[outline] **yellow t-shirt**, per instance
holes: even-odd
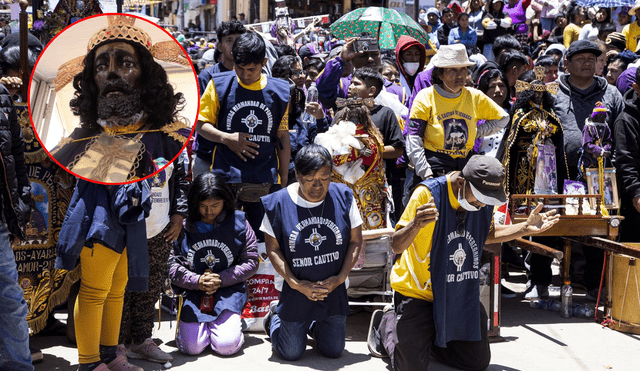
[[[571,43],[578,40],[580,35],[581,27],[572,23],[568,25],[564,28],[563,35],[563,41],[564,47],[568,49]]]
[[[626,38],[626,49],[630,50],[635,52],[638,45],[638,40],[640,37],[640,27],[636,21],[625,26],[622,31],[623,34]]]
[[[419,231],[411,246],[408,247],[394,265],[390,276],[391,286],[394,290],[405,296],[412,297],[429,301],[433,301],[433,296],[430,272],[430,256],[432,245],[432,239],[435,223],[430,223]],[[415,216],[417,207],[427,203],[432,196],[427,186],[421,185],[414,191],[408,204],[404,211],[400,220],[396,226],[396,230],[405,227]],[[455,211],[460,206],[457,200],[457,196],[453,194],[450,179],[450,175],[447,175],[447,182],[450,204]]]
[[[198,120],[199,121],[211,123],[213,126],[217,127],[218,121],[218,115],[220,108],[220,104],[213,78],[208,84],[203,95],[200,97],[200,106]],[[266,75],[262,74],[260,79],[251,85],[245,85],[236,77],[239,84],[246,89],[257,91],[265,88],[268,80]],[[288,131],[289,104],[281,121],[279,124],[278,131]]]
[[[459,97],[451,99],[442,97],[433,86],[419,92],[414,100],[410,114],[410,119],[424,120],[427,124],[423,137],[424,148],[430,151],[446,154],[453,158],[465,158],[475,145],[478,120],[499,120],[506,112],[492,100],[479,90],[467,87],[463,88]]]

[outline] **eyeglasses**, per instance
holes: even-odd
[[[460,236],[464,236],[465,232],[465,222],[467,211],[463,209],[459,209],[457,210],[456,211],[456,216],[458,219],[458,223],[456,227],[456,233]]]
[[[292,73],[292,77],[297,77],[305,74],[306,73],[302,70],[292,70],[291,73]]]

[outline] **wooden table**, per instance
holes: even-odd
[[[616,215],[605,216],[601,214],[599,208],[601,195],[512,195],[510,199],[512,224],[526,221],[528,215],[518,214],[513,205],[523,199],[527,202],[526,210],[531,210],[536,201],[545,202],[555,201],[554,207],[561,211],[560,221],[550,229],[535,236],[550,236],[561,237],[565,240],[562,257],[563,275],[562,279],[564,284],[571,284],[569,273],[569,268],[571,257],[571,242],[575,241],[589,246],[594,246],[605,250],[607,261],[610,265],[612,252],[640,258],[640,248],[631,245],[615,242],[619,233],[619,225],[623,217]],[[597,215],[584,215],[580,206],[578,215],[563,215],[568,198],[576,198],[580,199],[589,198],[595,199]],[[605,318],[611,315],[611,309],[612,281],[609,274],[606,283],[606,298],[603,303],[605,308],[604,314]],[[516,245],[527,248],[516,241]],[[544,255],[550,256],[550,252]]]

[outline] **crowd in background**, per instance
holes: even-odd
[[[640,220],[640,172],[639,123],[640,5],[619,8],[583,7],[572,1],[499,0],[437,1],[434,7],[420,9],[416,20],[430,37],[425,44],[407,35],[399,37],[395,49],[357,50],[357,42],[377,36],[365,32],[344,40],[335,38],[316,22],[297,32],[294,26],[275,24],[270,33],[254,31],[243,19],[221,23],[211,41],[195,35],[196,26],[174,36],[187,52],[197,73],[201,104],[195,132],[171,177],[171,211],[157,234],[177,242],[155,263],[156,282],[170,276],[176,290],[184,292],[186,310],[175,342],[185,354],[199,354],[208,346],[223,356],[238,352],[244,344],[240,314],[246,300],[245,281],[258,270],[257,243],[266,243],[266,253],[285,282],[279,302],[270,306],[264,325],[280,358],[297,360],[304,351],[308,332],[317,340],[322,354],[337,358],[343,350],[347,299],[344,283],[362,248],[362,232],[389,227],[404,228],[418,211],[411,199],[416,186],[463,169],[475,154],[494,157],[507,169],[506,192],[531,194],[566,193],[573,182],[586,184],[586,171],[601,164],[616,169],[620,214],[626,218],[621,226],[621,241],[639,241],[634,230]],[[119,333],[119,345],[108,348],[109,362],[92,359],[81,370],[140,370],[126,361],[126,356],[164,363],[173,359],[150,340],[152,317],[135,317],[138,309],[131,307],[122,324],[140,321],[144,326]],[[314,221],[330,219],[338,260],[326,262],[326,271],[305,262],[318,255],[295,255],[303,248],[281,231],[303,220],[281,212],[295,207]],[[548,296],[551,279],[551,259],[539,255],[525,254],[505,244],[504,260],[527,269],[529,280],[524,297],[532,300]],[[598,298],[603,251],[586,246],[575,246],[583,254],[583,266],[572,271],[572,279],[593,299]],[[18,76],[17,34],[5,37],[0,55],[2,81],[9,90],[0,92],[0,97],[21,101],[14,78]],[[192,247],[208,238],[220,238],[230,247],[227,269],[211,271],[212,265],[195,267]],[[245,133],[251,123],[234,116],[233,104],[260,99],[270,108],[268,131]],[[454,177],[460,206],[470,198],[463,178]],[[321,221],[305,243],[322,244]],[[32,67],[43,46],[34,42],[29,58]],[[393,289],[403,286],[403,278],[391,275]],[[516,294],[503,286],[502,295],[515,298]],[[462,207],[471,212],[481,207],[471,203]],[[557,240],[539,240],[559,249]],[[397,270],[407,269],[405,260],[399,259]],[[318,301],[331,302],[330,308],[316,305]],[[127,275],[118,264],[119,277]],[[477,362],[488,364],[490,355]],[[417,288],[408,283],[408,293]],[[223,237],[220,231],[234,231]]]

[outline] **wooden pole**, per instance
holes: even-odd
[[[28,1],[24,0],[20,0],[19,5],[21,9],[19,16],[19,21],[20,29],[19,27],[20,41],[20,77],[22,80],[21,94],[23,102],[28,103],[28,90],[30,81],[30,77],[28,61],[28,16],[26,9],[28,5]]]

